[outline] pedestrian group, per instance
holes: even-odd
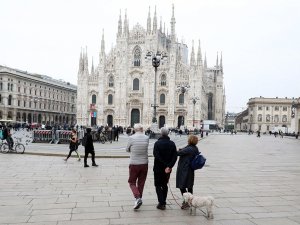
[[[154,158],[154,165],[153,169],[154,175],[154,181],[158,202],[157,209],[164,210],[166,209],[166,200],[168,192],[168,183],[172,169],[177,160],[177,156],[179,156],[176,178],[176,188],[180,189],[182,195],[187,192],[193,193],[194,178],[195,176],[194,170],[191,169],[190,164],[191,160],[200,153],[197,147],[198,137],[194,135],[189,136],[188,141],[188,145],[184,148],[177,150],[174,142],[170,140],[168,133],[169,133],[168,129],[163,127],[161,130],[161,136],[156,143],[155,141],[153,152]],[[140,208],[143,203],[142,196],[143,198],[143,192],[148,170],[148,153],[149,137],[143,133],[143,128],[141,124],[135,124],[134,126],[135,134],[129,137],[128,144],[125,151],[130,152],[129,175],[128,183],[135,199],[133,209],[135,210]],[[190,206],[184,201],[181,206],[181,209],[185,209]]]
[[[166,210],[166,202],[168,191],[168,184],[172,170],[179,156],[176,178],[176,188],[180,189],[182,195],[187,192],[193,194],[193,190],[195,173],[190,164],[194,157],[200,153],[197,147],[198,137],[194,135],[190,135],[188,139],[188,145],[181,149],[177,150],[175,143],[168,137],[169,131],[167,128],[163,127],[161,130],[161,137],[155,142],[153,150],[154,162],[153,170],[154,174],[154,184],[157,196],[158,203],[156,208],[162,210]],[[149,136],[144,134],[142,124],[135,124],[134,127],[133,135],[129,136],[126,151],[130,153],[129,170],[129,176],[128,180],[129,186],[135,199],[133,209],[136,210],[140,208],[143,203],[143,191],[148,172],[148,156]],[[81,141],[85,149],[84,162],[84,167],[89,167],[87,160],[89,153],[92,157],[92,166],[98,167],[95,161],[95,154],[92,136],[91,133],[91,128],[87,128],[84,136]],[[73,152],[77,154],[79,162],[81,159],[78,150],[79,141],[78,139],[76,130],[72,130],[72,134],[70,139],[69,152],[68,156],[63,160],[67,161]],[[185,209],[189,207],[188,202],[183,202],[180,209]]]

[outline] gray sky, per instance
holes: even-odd
[[[0,65],[21,69],[33,73],[45,74],[57,79],[62,79],[77,85],[77,76],[79,57],[81,48],[87,46],[90,66],[93,56],[94,66],[98,65],[98,57],[101,43],[102,29],[104,29],[106,49],[107,53],[115,43],[120,9],[122,10],[122,19],[126,8],[131,29],[138,22],[146,29],[146,24],[149,5],[153,18],[155,4],[157,8],[158,24],[161,16],[169,31],[172,6],[173,2],[175,6],[176,33],[179,40],[183,39],[191,49],[192,39],[197,43],[200,38],[202,51],[206,53],[209,67],[215,65],[217,52],[223,52],[224,79],[227,99],[226,110],[232,112],[238,112],[245,108],[249,98],[262,96],[267,97],[300,97],[300,0],[294,0],[159,0],[112,0],[108,1],[96,0],[0,0]]]

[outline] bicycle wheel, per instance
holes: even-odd
[[[100,142],[103,144],[105,144],[105,139],[102,135],[100,138]]]
[[[9,151],[9,147],[7,143],[3,143],[1,148],[1,152],[4,153],[8,153]]]
[[[15,145],[15,149],[16,153],[21,154],[23,154],[25,150],[25,146],[23,144],[19,143]]]

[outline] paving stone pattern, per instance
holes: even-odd
[[[14,154],[0,154],[0,225],[76,225],[123,224],[199,225],[295,225],[300,223],[300,140],[285,138],[281,139],[263,135],[260,139],[253,135],[210,135],[198,144],[199,149],[207,157],[207,164],[203,169],[196,172],[194,191],[196,195],[212,195],[215,199],[214,220],[207,220],[202,211],[197,210],[196,216],[190,216],[188,210],[181,210],[169,191],[167,209],[163,211],[156,209],[157,200],[153,182],[153,157],[150,157],[149,170],[143,197],[144,202],[140,209],[136,211],[132,209],[134,200],[127,182],[128,176],[128,159],[125,150],[127,138],[123,135],[118,143],[106,144],[96,144],[96,149],[98,168],[91,167],[83,169],[83,161],[79,162],[74,158],[70,158],[67,163],[62,160],[68,151],[66,145],[31,144],[27,146],[26,153],[22,155]],[[170,186],[176,200],[181,203],[180,192],[175,187],[175,181],[176,165],[170,178]],[[183,146],[186,142],[186,137],[172,136],[178,146]],[[150,142],[149,155],[151,155],[154,141]],[[50,153],[46,156],[38,155],[39,149],[42,154]]]

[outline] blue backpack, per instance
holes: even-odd
[[[4,139],[3,134],[3,130],[0,130],[0,139],[3,140]]]
[[[195,156],[192,160],[190,164],[190,167],[194,170],[200,169],[205,165],[206,159],[204,156],[199,153],[199,154]]]

